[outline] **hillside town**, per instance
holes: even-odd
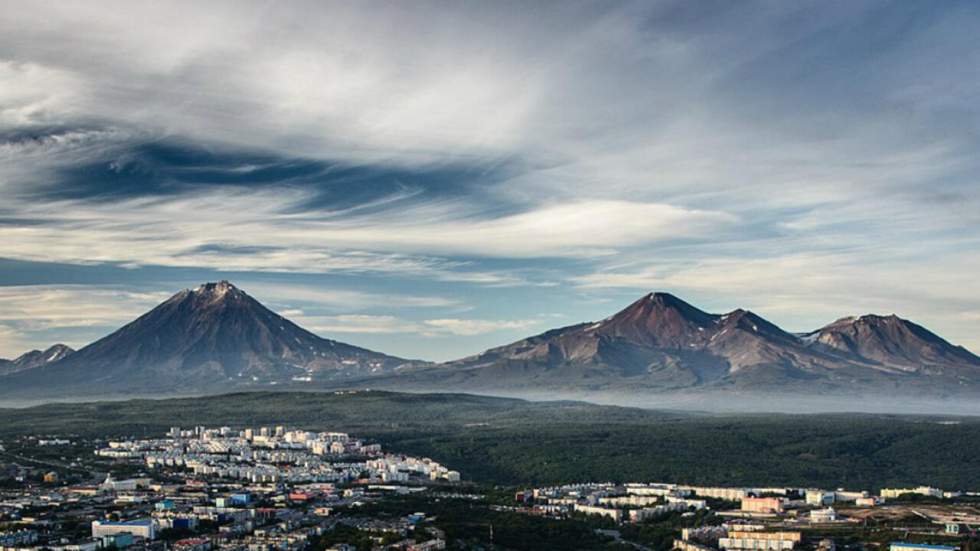
[[[439,529],[427,525],[424,513],[382,520],[349,515],[336,519],[332,514],[335,509],[355,509],[393,495],[425,492],[434,486],[451,487],[460,481],[460,474],[430,459],[383,452],[379,444],[370,444],[340,432],[309,432],[280,426],[236,429],[196,427],[187,431],[175,426],[162,438],[110,440],[94,451],[94,455],[137,475],[123,478],[107,473],[104,479],[61,485],[57,471],[45,472],[40,485],[8,484],[0,492],[0,549],[75,551],[134,548],[204,551],[215,549],[298,550],[307,548],[341,525],[374,535],[378,550],[427,550],[445,548]],[[72,445],[72,441],[39,439],[35,444],[41,448]],[[356,548],[341,544],[328,549],[346,550]],[[15,474],[14,481],[26,482],[25,475]]]
[[[106,448],[96,450],[96,455],[118,459],[135,459],[145,463],[147,468],[181,471],[214,478],[240,480],[249,483],[274,483],[347,482],[364,476],[386,482],[403,482],[429,480],[459,481],[459,474],[431,460],[383,453],[379,444],[367,444],[344,433],[289,430],[281,426],[235,431],[228,427],[214,429],[198,426],[189,431],[173,426],[165,439],[111,441]]]
[[[617,525],[641,523],[675,513],[692,517],[699,512],[710,510],[715,523],[683,528],[671,546],[680,551],[746,550],[786,551],[801,548],[806,535],[834,532],[844,533],[848,527],[867,525],[870,519],[902,519],[907,513],[918,517],[915,530],[906,530],[917,539],[932,538],[946,542],[964,538],[975,538],[980,527],[980,509],[970,504],[953,505],[958,498],[965,498],[976,504],[980,493],[943,490],[925,486],[905,488],[882,488],[877,494],[864,490],[770,487],[711,487],[664,483],[634,483],[622,484],[574,484],[518,491],[514,498],[519,504],[514,510],[525,514],[562,518],[578,516],[603,517]],[[957,551],[959,546],[901,542],[890,542],[890,551]],[[836,544],[832,538],[821,538],[815,542],[811,536],[808,547],[828,551],[836,549]],[[909,506],[909,502],[924,502],[919,506]],[[893,507],[888,506],[891,499],[897,502]]]

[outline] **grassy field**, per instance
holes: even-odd
[[[461,471],[465,478],[479,482],[510,485],[584,481],[670,481],[725,485],[772,485],[865,488],[923,483],[949,489],[980,489],[980,418],[943,419],[917,416],[853,415],[716,415],[663,412],[571,402],[536,402],[458,394],[404,394],[385,392],[346,393],[246,393],[200,398],[47,405],[24,409],[0,409],[0,438],[28,434],[73,434],[85,436],[159,435],[172,425],[287,425],[319,430],[341,430],[379,441],[391,450],[429,456]]]

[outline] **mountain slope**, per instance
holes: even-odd
[[[585,386],[595,388],[635,385],[660,389],[676,389],[731,381],[734,374],[772,370],[797,372],[805,369],[828,370],[834,366],[820,353],[807,349],[800,340],[750,312],[738,310],[726,315],[709,314],[667,293],[650,293],[604,321],[576,325],[552,331],[446,365],[450,379],[466,383],[500,385],[543,384],[565,388]],[[524,380],[509,380],[514,374],[521,374]]]
[[[811,346],[905,372],[925,374],[980,369],[980,358],[962,347],[953,345],[921,326],[893,314],[889,316],[871,315],[843,318],[804,336]]]
[[[205,391],[227,389],[229,385],[276,384],[293,381],[330,380],[384,373],[404,364],[405,360],[319,337],[266,308],[253,298],[226,281],[179,292],[149,312],[115,332],[54,363],[0,379],[9,388],[34,389],[55,387],[66,388],[73,392],[108,391],[135,392],[160,391]]]
[[[13,360],[0,360],[0,375],[8,374],[31,369],[55,362],[65,358],[74,353],[73,349],[63,344],[56,344],[43,351],[39,350],[33,350],[26,353]]]
[[[787,332],[750,311],[739,309],[723,315],[709,314],[667,293],[651,293],[599,323],[585,323],[553,330],[464,359],[398,377],[422,388],[437,387],[491,391],[550,390],[637,392],[728,390],[802,393],[871,390],[891,393],[895,388],[928,388],[941,394],[965,386],[980,390],[980,362],[964,349],[952,345],[911,322],[885,320],[873,331],[860,324],[837,323],[802,337]]]

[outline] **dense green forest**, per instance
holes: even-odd
[[[85,436],[149,435],[163,433],[169,426],[282,424],[318,430],[342,430],[383,443],[389,450],[429,456],[461,471],[465,479],[486,483],[514,485],[583,481],[668,481],[724,485],[772,485],[865,488],[926,483],[948,489],[980,490],[980,418],[836,414],[808,415],[713,415],[655,411],[571,402],[537,402],[457,394],[404,394],[384,392],[352,393],[244,393],[202,398],[45,405],[31,408],[0,410],[0,438],[28,434],[73,434]]]

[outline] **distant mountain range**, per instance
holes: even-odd
[[[790,334],[752,312],[739,309],[723,315],[707,313],[667,293],[650,293],[607,319],[556,329],[456,361],[435,364],[398,358],[316,336],[268,309],[232,284],[222,281],[181,292],[114,333],[75,352],[62,345],[0,363],[0,396],[68,397],[101,394],[193,394],[272,385],[311,387],[366,386],[378,388],[468,391],[505,394],[568,391],[595,391],[630,394],[677,392],[693,393],[722,391],[820,394],[825,393],[980,395],[980,358],[961,347],[951,344],[922,327],[899,317],[871,315],[843,318],[811,333]]]
[[[8,374],[31,369],[61,360],[74,353],[73,349],[63,344],[56,344],[43,351],[39,350],[34,350],[27,352],[13,360],[0,359],[0,375]]]
[[[936,395],[963,392],[980,392],[980,359],[962,347],[954,346],[921,326],[895,316],[867,315],[855,318],[844,318],[815,331],[800,335],[789,333],[750,311],[738,309],[723,315],[706,313],[670,294],[652,292],[605,320],[557,329],[463,359],[413,373],[414,384],[428,387],[427,380],[453,388],[494,392],[533,389],[641,392],[724,390],[793,393],[847,392],[886,393],[923,390]]]

